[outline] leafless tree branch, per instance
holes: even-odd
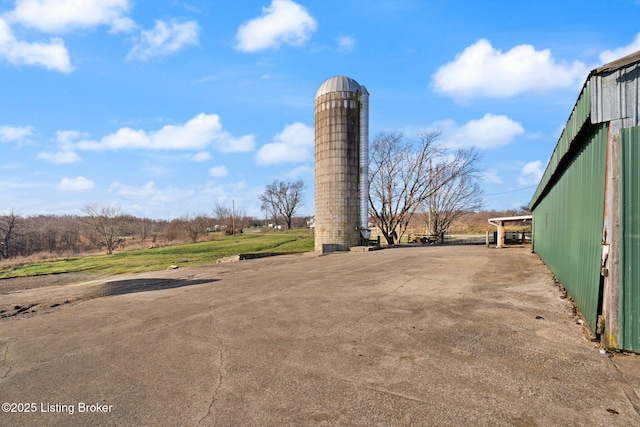
[[[478,172],[477,165],[479,157],[475,150],[458,150],[452,156],[440,141],[441,131],[422,132],[415,141],[407,139],[401,131],[380,132],[373,141],[370,156],[370,188],[369,199],[370,213],[389,244],[397,243],[408,227],[411,218],[425,203],[428,199],[439,192],[448,191],[443,188],[456,182],[475,182]]]
[[[114,249],[123,242],[123,233],[126,222],[126,216],[122,213],[120,208],[115,206],[96,204],[84,206],[83,210],[86,215],[83,219],[93,233],[94,240],[97,245],[105,247],[107,254],[112,254]]]
[[[292,225],[292,218],[296,211],[303,205],[304,189],[305,186],[303,181],[299,180],[295,182],[287,182],[276,180],[273,183],[267,186],[263,194],[258,197],[262,204],[262,209],[271,214],[275,219],[282,218],[285,222],[289,230]]]

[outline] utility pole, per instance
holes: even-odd
[[[431,217],[432,203],[431,199],[433,196],[432,192],[433,190],[433,184],[432,179],[433,181],[432,172],[432,159],[430,159],[429,162],[430,166],[429,167],[429,189],[430,195],[427,203],[428,207],[428,228],[429,229],[425,230],[425,235],[429,235],[430,234],[432,229],[431,226]]]
[[[235,235],[235,202],[233,198],[232,201],[232,234]]]

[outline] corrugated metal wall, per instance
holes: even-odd
[[[530,203],[533,214],[533,239],[534,249],[569,292],[594,333],[597,326],[598,315],[602,313],[605,323],[603,342],[616,348],[640,351],[640,51],[591,71]],[[600,277],[602,262],[608,273],[605,278]]]
[[[621,285],[620,294],[620,347],[629,350],[640,351],[640,127],[623,129],[621,133],[621,256],[620,281]]]
[[[574,140],[589,119],[591,108],[591,94],[590,83],[588,80],[585,84],[565,126],[559,140],[549,161],[540,183],[533,196],[530,206],[533,209],[556,174],[561,163],[567,155],[574,144]]]
[[[617,120],[621,120],[623,129],[640,126],[640,103],[637,96],[640,92],[640,62],[626,65],[619,69],[601,74],[591,76],[592,96],[591,115],[593,123],[599,123]]]
[[[535,206],[533,212],[533,238],[535,252],[539,255],[570,294],[591,328],[594,332],[597,324],[601,258],[601,247],[603,223],[607,138],[608,128],[606,124],[589,126],[570,143],[571,151],[567,150],[567,157],[563,162],[564,166],[554,171],[554,180],[544,192],[544,199],[539,192],[534,197]]]

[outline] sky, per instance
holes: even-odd
[[[0,0],[0,213],[11,210],[25,216],[44,214],[81,215],[86,204],[113,205],[132,215],[163,220],[212,212],[216,204],[233,207],[251,216],[264,217],[258,197],[273,180],[303,180],[307,186],[300,215],[313,215],[313,103],[316,90],[327,78],[347,75],[366,87],[370,94],[370,140],[383,131],[400,131],[410,139],[423,131],[442,130],[442,143],[452,148],[476,147],[482,156],[485,209],[506,210],[528,204],[591,69],[640,49],[640,0],[487,1],[469,0],[295,0]]]

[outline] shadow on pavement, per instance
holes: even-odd
[[[118,280],[92,284],[79,287],[75,292],[62,297],[58,295],[48,295],[44,294],[34,298],[32,293],[30,298],[13,302],[9,304],[0,304],[0,319],[22,315],[32,315],[37,312],[79,302],[105,297],[144,292],[177,288],[215,282],[220,279],[182,279],[141,278],[137,279]]]
[[[120,280],[106,282],[91,293],[90,298],[95,298],[120,295],[133,293],[176,288],[214,282],[219,279],[199,279],[195,280],[173,279],[146,278],[142,279]]]

